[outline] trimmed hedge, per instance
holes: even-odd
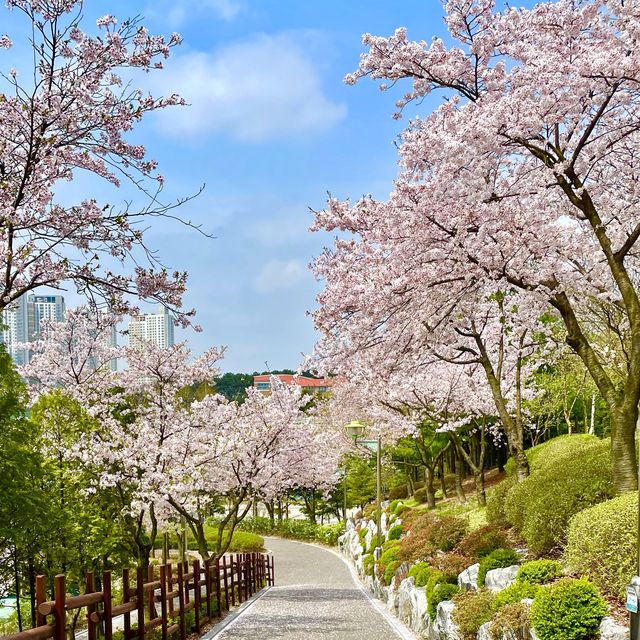
[[[430,599],[428,599],[428,612],[431,618],[435,618],[437,611],[437,607],[440,602],[450,600],[461,591],[457,584],[445,583],[438,583],[432,591]]]
[[[564,543],[570,518],[578,512],[613,496],[614,492],[610,454],[610,444],[608,440],[585,443],[580,439],[581,444],[574,449],[568,446],[544,449],[554,454],[549,460],[545,454],[544,465],[540,456],[540,463],[531,476],[513,486],[506,495],[504,511],[508,520],[523,536],[532,552],[540,554]]]
[[[388,540],[399,540],[402,536],[403,532],[403,528],[402,524],[396,524],[391,527],[388,532]]]
[[[486,514],[488,522],[492,525],[502,527],[508,525],[508,521],[505,511],[505,500],[508,493],[516,483],[516,477],[508,477],[494,487],[488,490],[486,494],[487,498]]]
[[[595,586],[585,578],[577,579],[564,578],[556,583],[540,588],[531,608],[531,622],[540,640],[583,640],[597,634],[601,620],[608,613],[608,608]]]
[[[587,434],[574,434],[572,435],[562,435],[530,448],[525,451],[530,468],[530,472],[533,473],[543,468],[548,464],[552,464],[558,459],[562,458],[567,455],[579,456],[582,450],[598,443],[599,439],[596,436]],[[515,475],[515,462],[511,457],[505,465],[505,469],[507,476],[511,477]]]
[[[565,559],[571,570],[586,575],[604,592],[624,598],[626,585],[635,574],[636,568],[637,525],[638,513],[638,492],[630,492],[582,511],[572,518],[569,525],[568,540],[565,552]]]
[[[517,580],[527,582],[531,584],[545,584],[563,576],[563,572],[562,565],[558,561],[547,559],[540,559],[524,563],[520,568],[517,575]]]
[[[401,559],[408,561],[425,560],[432,556],[439,551],[448,551],[454,548],[466,533],[467,525],[466,520],[450,515],[438,515],[433,512],[428,512],[415,519],[411,527],[411,534],[401,540]]]
[[[414,578],[414,583],[416,587],[421,587],[426,586],[432,571],[431,566],[426,562],[419,562],[410,567],[408,574],[409,576]]]
[[[478,586],[484,586],[487,572],[494,569],[505,568],[519,563],[520,557],[516,552],[510,549],[497,549],[481,560],[478,575]]]
[[[534,599],[542,586],[522,581],[516,581],[501,591],[497,594],[493,604],[494,608],[496,611],[504,606],[515,603],[518,603],[525,598]]]
[[[287,520],[271,522],[270,518],[258,517],[256,518],[246,518],[238,525],[238,529],[266,535],[270,535],[306,541],[315,541],[330,545],[335,546],[339,537],[345,532],[345,522],[328,525],[314,524],[306,520]]]

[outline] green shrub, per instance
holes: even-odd
[[[508,604],[517,603],[526,598],[531,599],[535,598],[540,588],[540,585],[517,580],[517,581],[507,587],[498,593],[496,595],[494,602],[494,609],[497,610]]]
[[[384,575],[386,571],[388,565],[390,565],[397,562],[396,567],[400,564],[399,552],[399,548],[396,543],[396,546],[392,546],[383,551],[378,561],[378,566],[379,564],[381,574]]]
[[[386,565],[384,573],[384,582],[386,586],[390,585],[395,575],[395,572],[401,563],[398,561],[393,561]]]
[[[391,540],[384,541],[382,544],[382,548],[383,552],[389,549],[393,548],[398,547],[400,543],[399,542],[398,540],[390,539]]]
[[[420,488],[422,489],[417,489],[414,493],[412,497],[419,503],[423,503],[427,502],[427,492],[426,488]]]
[[[504,480],[491,489],[487,491],[487,504],[486,511],[487,521],[491,524],[497,526],[504,526],[508,524],[507,518],[504,509],[505,499],[507,494],[516,483],[516,477],[509,477]]]
[[[597,440],[596,444],[581,447],[578,455],[571,453],[556,457],[551,461],[545,459],[545,464],[523,481],[513,486],[506,496],[505,511],[508,520],[524,537],[531,551],[538,554],[549,550],[564,542],[570,518],[581,510],[610,498],[614,494],[610,457],[610,442]]]
[[[475,639],[477,633],[480,627],[491,620],[493,612],[492,607],[494,596],[489,590],[481,590],[479,591],[464,591],[453,597],[453,601],[456,605],[453,614],[453,619],[457,626],[464,640],[468,640]]]
[[[359,538],[362,544],[364,544],[365,540],[368,530],[366,527],[362,527],[358,532]]]
[[[506,605],[499,609],[493,619],[489,628],[489,631],[493,640],[502,640],[505,636],[514,640],[529,640],[531,623],[530,620],[530,607],[520,602],[516,602]]]
[[[396,502],[400,499],[405,499],[408,497],[408,493],[406,484],[402,484],[404,485],[399,485],[390,489],[388,495],[389,500]],[[390,508],[391,512],[394,510]]]
[[[465,536],[456,547],[456,551],[460,554],[475,561],[484,557],[493,551],[500,548],[504,548],[508,546],[508,539],[505,530],[494,525],[489,524],[479,528]]]
[[[454,596],[460,592],[460,588],[456,584],[444,583],[438,583],[431,592],[431,597],[428,601],[428,611],[429,615],[433,620],[437,613],[437,607],[440,602],[451,600]]]
[[[575,434],[573,435],[565,435],[559,436],[541,444],[535,446],[525,451],[530,468],[530,472],[533,473],[543,468],[548,464],[553,464],[557,459],[565,457],[567,455],[579,457],[583,450],[599,442],[599,439],[595,436],[587,434]],[[515,476],[515,462],[511,457],[504,466],[508,477]]]
[[[592,580],[603,592],[624,598],[626,584],[636,573],[636,561],[638,510],[638,492],[630,492],[585,510],[574,516],[570,522],[565,558],[571,570],[583,574]]]
[[[478,575],[478,586],[484,586],[487,572],[494,569],[504,568],[518,564],[520,558],[516,552],[510,549],[497,549],[486,556],[481,560]]]
[[[374,556],[371,554],[365,554],[363,557],[363,570],[365,575],[374,576]]]
[[[441,571],[432,568],[425,586],[425,593],[429,608],[436,598],[436,593],[441,585],[453,585],[457,586],[457,577],[455,578],[450,575],[448,575]],[[435,616],[435,611],[438,603],[436,602],[433,608],[433,613]]]
[[[564,578],[556,583],[540,588],[531,608],[531,622],[540,640],[582,640],[596,635],[602,618],[607,614],[608,609],[606,604],[599,594],[597,588],[585,578],[577,579]]]
[[[410,507],[402,503],[396,507],[395,513],[398,517],[404,513],[409,511]]]
[[[390,502],[388,509],[389,513],[395,513],[395,509],[397,508],[399,504],[403,504],[402,503],[400,499],[395,499]]]
[[[432,571],[431,566],[426,562],[418,562],[412,566],[409,570],[408,575],[414,578],[415,586],[420,587],[426,586]]]
[[[389,529],[388,534],[388,540],[398,540],[402,537],[403,531],[403,526],[400,524],[396,524]]]
[[[563,576],[563,567],[558,561],[547,559],[540,559],[524,563],[520,568],[517,575],[517,580],[527,582],[531,584],[545,584]]]

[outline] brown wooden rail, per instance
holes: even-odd
[[[94,573],[87,573],[85,593],[77,596],[67,596],[65,574],[55,575],[52,601],[45,599],[46,576],[38,576],[36,580],[36,617],[33,628],[0,638],[0,640],[67,640],[67,613],[74,610],[86,608],[86,616],[88,640],[95,640],[99,637],[109,640],[113,638],[113,619],[122,616],[124,640],[143,640],[154,629],[159,629],[159,636],[164,640],[175,634],[182,640],[191,632],[200,633],[202,626],[223,616],[229,608],[245,601],[262,588],[274,584],[274,561],[271,555],[256,553],[226,555],[212,563],[195,560],[191,563],[178,564],[175,568],[170,564],[135,570],[135,579],[127,568],[122,572],[123,594],[122,602],[114,603],[112,599],[112,572],[103,572],[102,591],[96,591]],[[131,615],[135,611],[138,619],[133,624]],[[188,626],[187,613],[194,611]]]

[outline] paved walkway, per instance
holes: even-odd
[[[275,556],[275,586],[247,608],[224,629],[212,638],[216,640],[397,640],[411,635],[401,636],[355,583],[348,567],[341,559],[327,550],[310,545],[274,538],[266,538],[266,545]]]

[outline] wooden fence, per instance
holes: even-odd
[[[162,640],[174,635],[182,640],[191,632],[200,633],[202,626],[221,617],[229,608],[245,601],[262,588],[274,584],[274,561],[271,555],[257,553],[225,555],[214,563],[194,561],[190,567],[187,563],[177,565],[175,573],[171,564],[149,567],[147,571],[138,567],[134,581],[129,570],[122,571],[123,595],[122,602],[114,604],[112,600],[112,575],[108,570],[102,576],[102,591],[95,591],[95,576],[91,573],[87,573],[85,594],[74,596],[67,596],[65,574],[55,575],[52,601],[45,598],[46,576],[38,576],[36,580],[36,618],[33,628],[4,637],[0,640],[67,640],[67,613],[86,607],[87,635],[89,640],[95,640],[99,636],[107,640],[113,640],[113,618],[124,617],[121,628],[125,640],[143,640],[153,629],[159,629]],[[132,624],[132,612],[138,617]]]

